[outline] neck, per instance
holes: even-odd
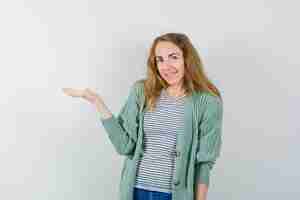
[[[166,90],[168,94],[168,95],[176,97],[180,97],[184,95],[185,92],[182,86],[183,85],[175,85],[173,86],[169,86]]]

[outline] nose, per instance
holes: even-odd
[[[160,66],[161,70],[166,73],[173,72],[174,71],[174,67],[171,67],[171,66],[167,64],[164,64]]]
[[[163,61],[162,60],[160,64],[161,66],[162,67],[166,69],[171,68],[172,68],[172,61],[171,61],[167,59]]]

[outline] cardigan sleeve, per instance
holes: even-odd
[[[122,155],[133,156],[137,140],[139,121],[139,110],[138,97],[137,92],[138,82],[136,81],[130,89],[129,95],[126,101],[117,116],[113,114],[110,118],[105,119],[101,119],[101,121],[105,130],[108,134],[110,140],[116,150],[118,154]]]
[[[208,95],[206,99],[206,104],[204,104],[205,107],[202,120],[200,121],[199,126],[198,149],[196,155],[196,164],[195,168],[196,176],[196,183],[203,183],[209,186],[210,171],[215,163],[220,154],[222,142],[222,138],[221,136],[222,130],[223,108],[223,103],[219,98],[214,96]]]

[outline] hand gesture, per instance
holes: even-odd
[[[67,95],[74,97],[80,97],[88,101],[93,104],[100,103],[98,102],[103,102],[99,95],[93,91],[91,89],[87,88],[83,90],[70,88],[63,88],[63,92]]]

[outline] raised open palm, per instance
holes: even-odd
[[[74,97],[81,97],[87,100],[91,103],[93,104],[97,101],[101,101],[101,99],[98,94],[91,90],[92,89],[87,88],[83,90],[70,88],[63,88],[63,91],[66,95]]]

